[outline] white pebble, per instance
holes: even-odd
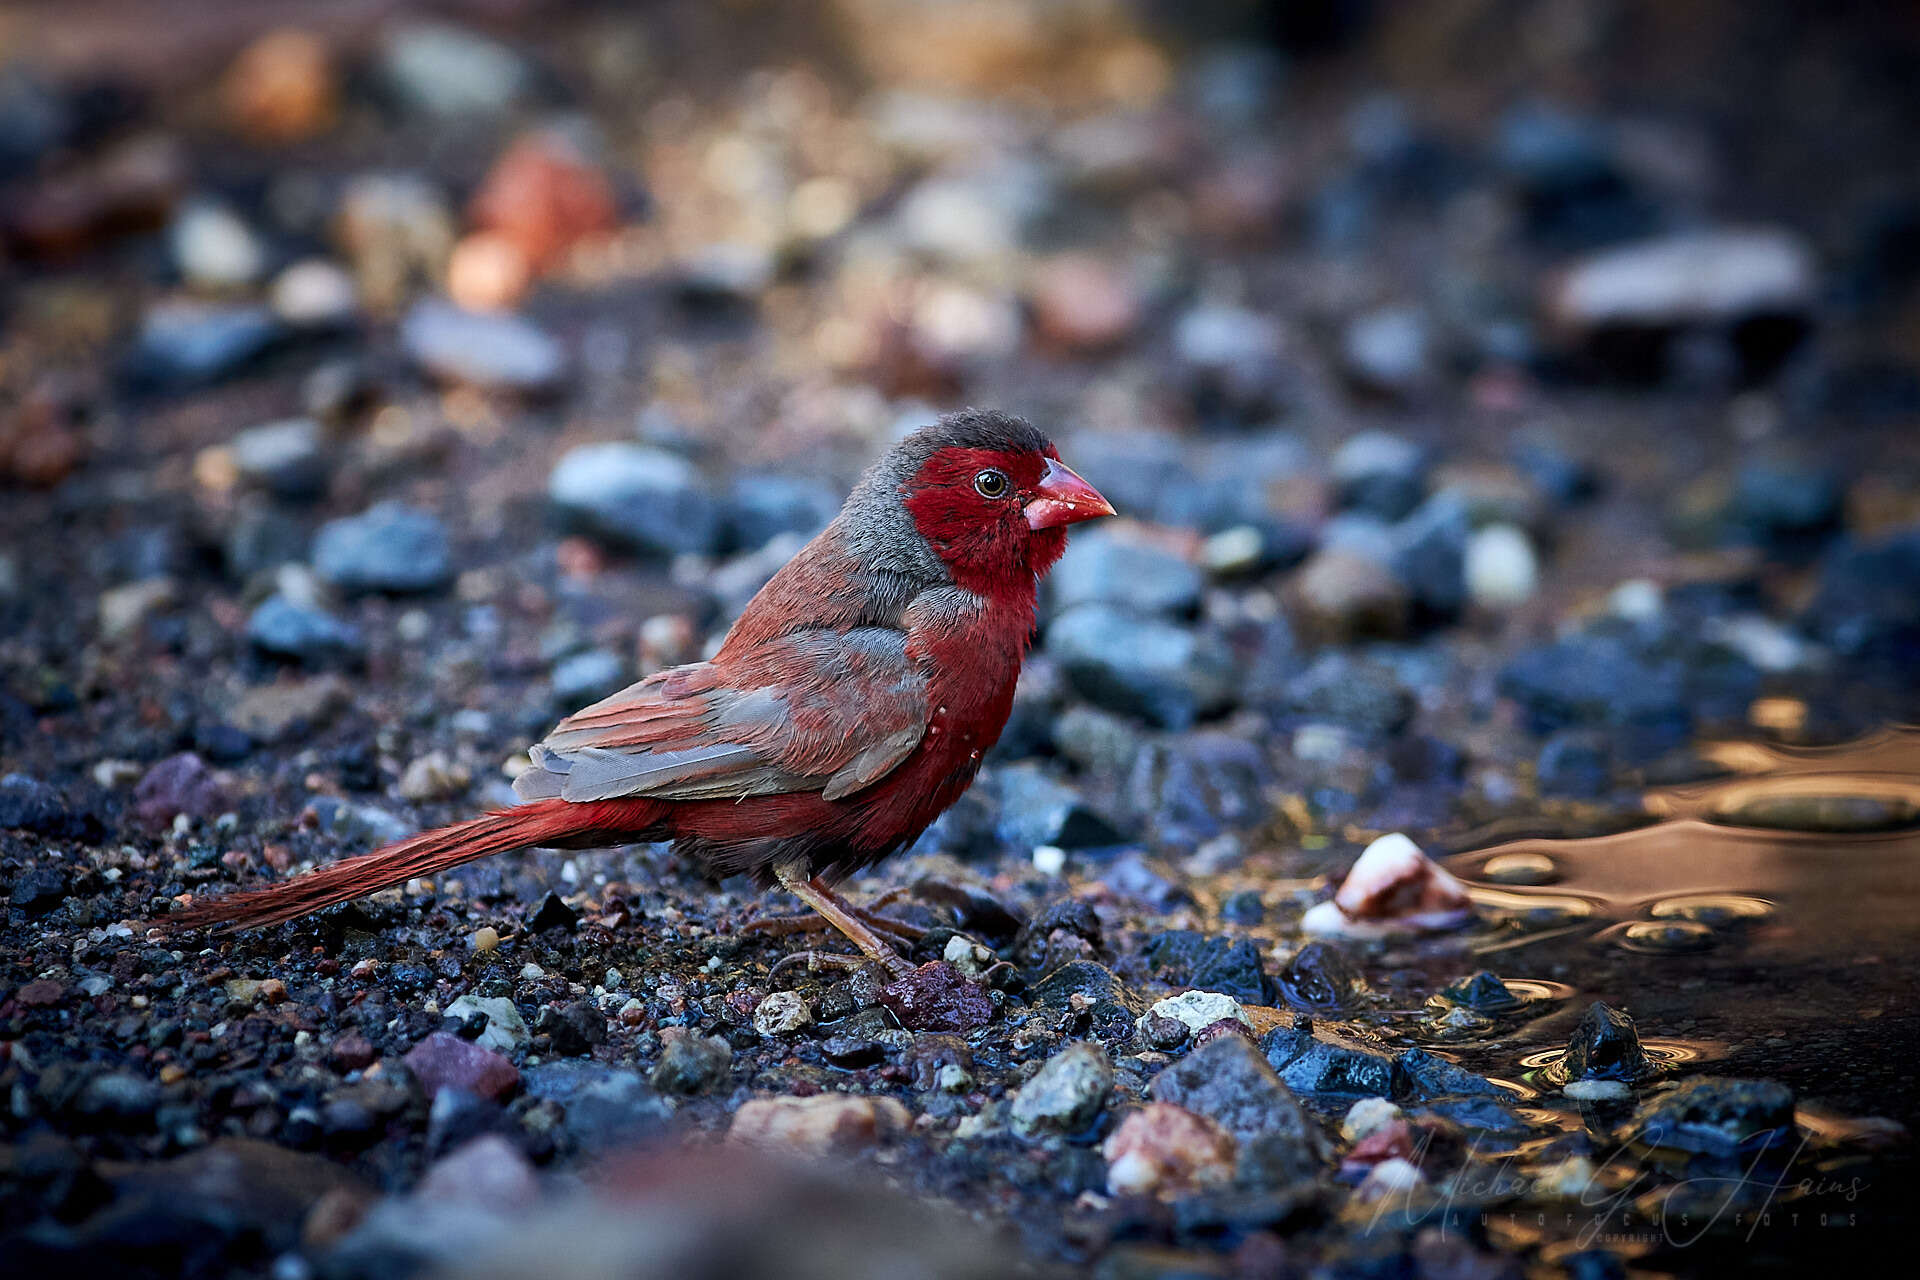
[[[1057,846],[1047,845],[1040,845],[1033,850],[1032,861],[1036,870],[1045,876],[1058,877],[1064,872],[1066,861],[1066,852]]]
[[[1519,605],[1532,598],[1538,587],[1539,569],[1537,557],[1528,534],[1514,525],[1493,524],[1475,532],[1468,541],[1465,553],[1465,578],[1468,591],[1475,602],[1485,607],[1497,609]]]

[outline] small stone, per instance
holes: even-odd
[[[183,814],[193,817],[210,817],[226,808],[227,796],[217,777],[197,754],[186,752],[167,757],[150,768],[135,788],[135,808],[142,820],[154,824],[166,823]]]
[[[698,471],[682,457],[654,447],[621,442],[582,445],[565,454],[549,479],[548,498],[565,523],[627,548],[664,555],[692,552],[709,553],[719,550],[723,528],[721,510]]]
[[[477,232],[460,237],[448,258],[445,283],[448,296],[459,308],[472,313],[509,312],[522,302],[534,283],[533,268],[522,249],[504,235],[491,232]]]
[[[1039,765],[1024,763],[1001,768],[993,777],[1000,809],[995,831],[1005,845],[1016,850],[1046,846],[1067,849],[1112,846],[1124,839],[1111,823],[1092,808],[1076,789],[1050,776]]]
[[[1159,620],[1140,618],[1105,604],[1085,604],[1062,612],[1046,629],[1046,651],[1058,661],[1077,690],[1091,701],[1112,710],[1142,716],[1161,728],[1185,729],[1202,717],[1224,710],[1234,698],[1235,678],[1232,656],[1216,636]]]
[[[333,124],[337,107],[337,82],[331,52],[324,39],[312,33],[290,28],[273,31],[252,41],[238,54],[222,81],[221,94],[228,121],[237,131],[260,143],[283,144],[301,141],[325,131]]]
[[[469,1140],[429,1167],[412,1194],[419,1201],[466,1206],[489,1213],[507,1215],[523,1213],[539,1203],[541,1189],[536,1176],[517,1146],[502,1135],[489,1133]]]
[[[335,1039],[330,1050],[330,1057],[335,1066],[344,1073],[363,1070],[377,1060],[377,1053],[373,1045],[362,1035],[350,1032]]]
[[[1417,307],[1391,307],[1361,315],[1348,324],[1342,336],[1341,355],[1347,374],[1363,388],[1400,395],[1411,394],[1430,378],[1430,335],[1424,314]]]
[[[57,907],[68,895],[69,883],[66,871],[58,866],[35,866],[22,871],[14,880],[9,896],[9,904],[31,917],[43,915]]]
[[[1016,1133],[1030,1139],[1050,1134],[1076,1135],[1088,1127],[1104,1105],[1113,1083],[1113,1071],[1105,1050],[1095,1043],[1075,1042],[1048,1060],[1034,1077],[1021,1086],[1011,1101],[1011,1122]]]
[[[1343,1139],[1350,1143],[1357,1143],[1390,1124],[1404,1119],[1404,1112],[1390,1100],[1382,1097],[1361,1098],[1350,1107],[1342,1121],[1340,1132]]]
[[[325,726],[351,701],[351,693],[345,683],[336,674],[299,681],[285,681],[248,690],[233,708],[230,717],[233,725],[261,744],[272,744],[282,742],[297,734],[308,733]]]
[[[1030,278],[1030,300],[1039,337],[1050,346],[1067,352],[1097,352],[1119,345],[1131,335],[1139,319],[1139,304],[1131,285],[1116,268],[1096,258],[1078,254],[1066,254],[1048,260],[1034,269]]]
[[[1335,547],[1324,547],[1307,558],[1290,583],[1290,595],[1300,611],[1298,619],[1309,633],[1337,643],[1360,637],[1393,638],[1405,633],[1411,608],[1408,590],[1382,559]]]
[[[1254,1025],[1237,1000],[1230,996],[1204,991],[1189,991],[1155,1003],[1138,1024],[1144,1033],[1148,1018],[1163,1018],[1177,1021],[1186,1027],[1190,1036],[1223,1019],[1234,1019],[1250,1028]]]
[[[301,499],[319,496],[326,487],[328,472],[320,424],[311,418],[290,418],[253,427],[237,434],[226,448],[240,480],[284,498]]]
[[[484,1014],[487,1020],[485,1028],[473,1043],[500,1054],[510,1054],[524,1049],[531,1038],[531,1033],[512,1000],[506,997],[480,997],[469,994],[460,996],[445,1007],[444,1016],[465,1021],[477,1014]]]
[[[451,119],[503,114],[531,91],[533,78],[530,66],[509,47],[466,29],[444,23],[417,23],[400,28],[388,37],[380,54],[379,69],[385,81],[402,104],[423,114]]]
[[[563,130],[546,130],[525,135],[514,142],[488,172],[467,208],[473,226],[501,237],[514,246],[535,270],[546,270],[581,240],[611,231],[617,219],[613,188],[603,173]]]
[[[650,1083],[663,1092],[683,1094],[697,1093],[723,1080],[731,1067],[732,1049],[724,1039],[688,1032],[683,1028],[669,1028],[662,1032],[663,1046],[660,1058],[651,1074]]]
[[[535,1030],[548,1036],[554,1053],[567,1056],[588,1055],[594,1047],[605,1042],[608,1032],[606,1017],[589,1001],[581,1000],[556,1008],[549,1006],[542,1009],[536,1019]]]
[[[784,1155],[815,1159],[854,1156],[869,1152],[911,1129],[912,1116],[898,1100],[827,1093],[809,1097],[755,1098],[743,1104],[735,1114],[728,1132],[729,1140]]]
[[[439,590],[451,581],[453,572],[449,540],[443,523],[429,513],[392,501],[378,504],[359,515],[331,521],[322,528],[314,542],[313,559],[315,571],[332,585],[349,593],[385,592],[398,595]]]
[[[1237,1143],[1211,1120],[1169,1103],[1155,1102],[1128,1114],[1103,1145],[1102,1152],[1108,1161],[1108,1190],[1115,1194],[1156,1194],[1171,1197],[1227,1186],[1233,1179]]]
[[[501,936],[497,930],[491,926],[483,926],[470,935],[469,942],[471,949],[477,953],[486,953],[497,949],[501,941]]]
[[[967,1032],[992,1020],[993,1004],[980,984],[968,978],[952,965],[943,960],[921,965],[904,976],[896,978],[880,990],[878,999],[908,1030],[928,1032]]]
[[[41,978],[22,985],[13,992],[13,1000],[24,1008],[48,1008],[56,1005],[65,997],[66,989],[57,979]]]
[[[1306,932],[1361,937],[1382,937],[1398,932],[1441,931],[1459,927],[1472,917],[1471,901],[1464,886],[1425,854],[1403,833],[1391,833],[1372,842],[1350,870],[1332,902],[1313,907],[1301,920]]]
[[[431,1098],[444,1089],[460,1089],[477,1097],[498,1101],[511,1094],[520,1085],[520,1073],[508,1059],[478,1044],[444,1032],[435,1032],[426,1037],[404,1056],[403,1061]]]
[[[1537,591],[1539,579],[1538,559],[1530,538],[1522,529],[1506,524],[1494,524],[1475,531],[1466,544],[1464,564],[1464,576],[1468,594],[1476,604],[1489,609],[1508,609],[1527,602]]]
[[[1536,778],[1542,794],[1591,799],[1605,794],[1611,785],[1612,771],[1612,750],[1610,740],[1603,732],[1566,728],[1552,735],[1542,748],[1536,764]]]
[[[99,599],[99,617],[101,638],[110,640],[123,638],[136,632],[150,616],[172,605],[178,599],[178,586],[171,578],[159,577],[122,585],[103,592]]]
[[[1780,1082],[1702,1077],[1685,1081],[1642,1104],[1629,1126],[1635,1140],[1656,1147],[1697,1152],[1723,1159],[1799,1142],[1793,1090]]]
[[[1326,1152],[1318,1129],[1254,1044],[1240,1035],[1229,1035],[1216,1038],[1162,1070],[1150,1086],[1153,1101],[1175,1104],[1211,1120],[1240,1143],[1239,1180],[1252,1185],[1275,1185],[1317,1173]]]
[[[1365,1178],[1355,1190],[1355,1198],[1362,1203],[1407,1196],[1426,1182],[1418,1166],[1403,1157],[1394,1157],[1375,1164]]]
[[[566,370],[566,359],[560,344],[533,323],[514,315],[469,311],[435,298],[424,298],[410,309],[401,324],[400,339],[409,357],[426,372],[442,381],[488,389],[532,394],[548,391],[557,385]]]
[[[75,1113],[97,1125],[123,1129],[140,1129],[150,1125],[161,1101],[161,1089],[156,1083],[131,1073],[109,1072],[92,1077],[82,1088],[74,1103]]]
[[[309,258],[291,264],[277,274],[268,289],[269,303],[275,315],[293,328],[311,331],[345,328],[354,321],[359,309],[358,292],[353,278],[339,266],[324,258]]]
[[[361,295],[369,305],[383,311],[398,307],[417,280],[438,278],[452,248],[455,231],[453,217],[439,192],[424,178],[416,174],[363,174],[348,182],[333,222],[333,238],[351,265]]]
[[[433,751],[409,761],[396,788],[397,794],[405,800],[423,802],[453,799],[465,794],[472,782],[470,770],[441,751]]]
[[[572,655],[555,664],[551,677],[555,702],[569,708],[596,700],[616,691],[626,682],[626,667],[619,655],[610,650],[596,649]]]
[[[1656,1069],[1643,1050],[1635,1024],[1625,1012],[1595,1001],[1584,1014],[1569,1040],[1564,1056],[1554,1067],[1552,1074],[1558,1079],[1569,1082],[1601,1080],[1629,1083],[1655,1074]]]
[[[1049,590],[1056,611],[1089,602],[1117,605],[1139,614],[1187,615],[1198,609],[1203,583],[1198,569],[1191,562],[1142,536],[1100,527],[1074,538],[1048,578]]]
[[[57,788],[22,773],[10,773],[0,778],[0,830],[21,830],[44,836],[59,838],[76,838],[84,836],[90,823],[88,815],[70,807]],[[138,775],[138,765],[132,767]]]
[[[358,627],[340,620],[320,608],[299,604],[284,594],[276,593],[261,604],[248,618],[247,640],[263,653],[316,666],[353,662],[364,656],[365,646]]]
[[[187,282],[199,288],[215,292],[237,289],[252,283],[264,269],[265,251],[251,229],[229,207],[209,201],[198,201],[185,207],[177,216],[169,234],[175,263]]]
[[[1576,331],[1618,327],[1662,328],[1701,323],[1730,323],[1753,315],[1801,313],[1814,302],[1819,285],[1811,251],[1796,235],[1781,229],[1757,228],[1686,232],[1608,249],[1579,262],[1551,283],[1545,304],[1554,322]]]
[[[1429,464],[1428,451],[1402,437],[1383,431],[1366,431],[1349,438],[1334,455],[1330,467],[1344,505],[1389,521],[1399,520],[1412,512],[1425,494]]]
[[[806,999],[796,991],[778,991],[769,994],[756,1006],[753,1015],[754,1029],[762,1036],[770,1037],[790,1035],[812,1024],[813,1014]]]

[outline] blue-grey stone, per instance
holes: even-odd
[[[468,311],[438,298],[425,298],[414,304],[401,323],[400,340],[410,359],[435,378],[484,388],[529,393],[551,390],[566,372],[566,358],[559,343],[533,323],[515,315]]]
[[[1091,602],[1119,605],[1141,614],[1190,615],[1198,606],[1203,585],[1200,571],[1183,557],[1146,542],[1095,529],[1076,536],[1048,578],[1050,596],[1056,611]]]
[[[431,592],[447,585],[453,576],[450,542],[445,528],[435,515],[388,500],[356,516],[331,521],[321,529],[314,542],[313,563],[318,575],[341,590],[351,593],[382,592],[396,594]]]
[[[1101,706],[1139,716],[1162,728],[1184,729],[1203,717],[1224,710],[1233,700],[1235,679],[1232,655],[1216,636],[1159,620],[1140,618],[1105,604],[1084,604],[1061,613],[1047,629],[1046,646],[1078,693]]]
[[[356,658],[364,652],[364,644],[358,628],[318,608],[299,604],[282,594],[275,594],[258,606],[248,620],[247,637],[251,644],[268,654],[316,665]]]
[[[657,554],[710,553],[720,551],[724,527],[723,513],[694,464],[674,453],[636,443],[608,442],[580,446],[566,453],[549,478],[549,499],[564,523],[624,547]]]

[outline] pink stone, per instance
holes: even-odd
[[[431,1097],[444,1088],[457,1088],[484,1098],[499,1100],[516,1091],[520,1081],[519,1071],[507,1058],[447,1032],[437,1032],[429,1035],[405,1055],[403,1062]]]

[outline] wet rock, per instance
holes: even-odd
[[[1718,1157],[1749,1155],[1766,1148],[1788,1145],[1798,1141],[1793,1090],[1778,1082],[1705,1077],[1688,1080],[1643,1103],[1628,1126],[1634,1140],[1653,1146],[1697,1152]]]
[[[444,1016],[468,1021],[478,1015],[486,1017],[485,1026],[473,1043],[501,1054],[509,1054],[525,1048],[531,1038],[531,1032],[511,999],[504,997],[481,997],[466,993],[445,1006]]]
[[[1350,1012],[1359,1005],[1365,995],[1365,986],[1358,969],[1344,952],[1324,942],[1315,941],[1303,946],[1291,957],[1275,979],[1275,985],[1282,999],[1292,1007],[1315,1013]]]
[[[365,645],[358,627],[343,621],[319,608],[300,604],[284,594],[276,593],[255,609],[248,619],[247,639],[257,649],[266,654],[317,666],[333,663],[352,663],[365,655]]]
[[[180,814],[196,817],[210,817],[226,807],[227,797],[219,779],[197,754],[186,752],[167,757],[150,768],[135,787],[135,808],[142,820],[155,824],[167,823]]]
[[[1679,745],[1689,733],[1693,717],[1686,704],[1682,673],[1676,664],[1643,657],[1625,637],[1591,630],[1520,654],[1500,672],[1500,691],[1523,704],[1536,731],[1545,732],[1568,726],[1601,725],[1625,731],[1639,751],[1655,751]]]
[[[1273,775],[1258,745],[1225,732],[1200,731],[1154,740],[1135,753],[1125,776],[1123,794],[1128,816],[1145,826],[1157,847],[1190,850],[1229,833],[1250,830],[1266,819],[1269,809],[1266,791]]]
[[[549,1006],[542,1008],[535,1022],[535,1033],[547,1035],[552,1052],[564,1056],[582,1056],[590,1053],[595,1046],[605,1042],[607,1035],[607,1019],[592,1002],[581,1000],[557,1007]]]
[[[1233,699],[1234,675],[1231,655],[1216,637],[1158,620],[1135,617],[1107,605],[1087,604],[1062,612],[1046,630],[1046,651],[1057,660],[1081,696],[1112,710],[1141,716],[1161,728],[1184,729],[1201,717],[1223,710]]]
[[[265,250],[249,226],[226,205],[201,199],[188,204],[177,215],[168,235],[176,266],[187,283],[212,292],[235,290],[251,283],[261,275],[265,264]]]
[[[1392,522],[1409,515],[1424,497],[1430,463],[1426,450],[1405,438],[1382,431],[1366,431],[1349,438],[1332,457],[1331,468],[1342,505]]]
[[[1446,987],[1439,994],[1451,1002],[1490,1016],[1500,1016],[1519,1011],[1526,1002],[1491,971],[1481,970]]]
[[[1820,571],[1818,592],[1802,617],[1802,623],[1817,637],[1845,656],[1901,662],[1914,660],[1920,653],[1920,527],[1908,527],[1874,541],[1842,544],[1829,554]]]
[[[1034,1077],[1021,1086],[1011,1101],[1011,1123],[1017,1134],[1030,1139],[1052,1134],[1072,1136],[1086,1130],[1104,1106],[1113,1082],[1113,1071],[1105,1050],[1096,1044],[1078,1041],[1051,1057]]]
[[[1298,1018],[1292,1028],[1276,1028],[1260,1042],[1266,1060],[1290,1089],[1302,1094],[1341,1096],[1400,1096],[1394,1056],[1382,1046],[1315,1028],[1310,1021]]]
[[[1290,595],[1304,630],[1315,636],[1336,643],[1367,636],[1393,638],[1405,633],[1411,608],[1410,594],[1385,559],[1335,547],[1324,547],[1310,555],[1291,580]]]
[[[1171,1103],[1155,1102],[1128,1114],[1101,1149],[1108,1161],[1108,1189],[1115,1194],[1155,1194],[1177,1196],[1227,1185],[1232,1181],[1238,1147],[1232,1136],[1208,1119]]]
[[[829,1093],[808,1097],[751,1098],[736,1112],[728,1132],[729,1140],[785,1155],[809,1158],[844,1157],[866,1153],[909,1131],[912,1116],[901,1103],[889,1098],[868,1098]]]
[[[1073,960],[1054,969],[1032,987],[1029,996],[1032,1004],[1073,1021],[1085,1017],[1088,1035],[1103,1042],[1124,1042],[1134,1036],[1136,1023],[1146,1004],[1108,968],[1090,960]]]
[[[316,573],[337,588],[350,593],[378,592],[404,594],[434,591],[446,586],[453,574],[450,544],[444,524],[429,513],[392,501],[378,504],[359,515],[330,521],[321,529],[314,542],[313,562]]]
[[[1211,1121],[1239,1143],[1236,1181],[1249,1187],[1269,1187],[1316,1175],[1324,1157],[1324,1144],[1318,1129],[1254,1045],[1242,1036],[1230,1035],[1213,1040],[1166,1067],[1154,1080],[1150,1089],[1152,1101],[1177,1105]]]
[[[944,961],[933,961],[889,982],[879,993],[879,1001],[900,1020],[901,1025],[914,1031],[965,1032],[986,1024],[992,1018],[993,1006],[984,988]]]
[[[8,898],[10,905],[31,917],[43,915],[57,907],[68,895],[69,883],[66,871],[63,867],[42,865],[30,867],[22,871],[13,881]]]
[[[263,306],[172,301],[150,307],[123,365],[124,377],[138,388],[177,391],[215,383],[241,371],[284,336],[280,322]]]
[[[687,1094],[698,1093],[724,1080],[732,1066],[732,1047],[722,1038],[689,1032],[682,1028],[669,1028],[662,1032],[663,1047],[659,1060],[651,1074],[650,1081],[654,1088],[666,1093]]]
[[[435,298],[424,298],[409,309],[400,327],[400,340],[409,358],[432,376],[443,381],[486,389],[532,394],[552,390],[566,371],[566,357],[558,342],[531,322],[513,315],[468,311]]]
[[[387,39],[379,55],[379,73],[400,103],[422,114],[450,119],[502,114],[526,96],[533,86],[532,69],[514,50],[467,29],[440,23],[417,23],[396,30]]]
[[[446,1089],[458,1089],[484,1099],[499,1100],[514,1092],[520,1084],[520,1073],[509,1060],[486,1048],[445,1032],[434,1032],[423,1039],[403,1057],[407,1068],[431,1097]]]
[[[1244,890],[1231,894],[1221,901],[1220,918],[1229,923],[1250,926],[1260,925],[1265,919],[1266,909],[1258,890]]]
[[[587,1153],[617,1150],[660,1135],[672,1117],[672,1108],[638,1072],[594,1062],[546,1062],[528,1069],[524,1076],[527,1095],[563,1106],[565,1132],[575,1145]]]
[[[1406,1099],[1425,1100],[1449,1096],[1487,1096],[1506,1099],[1513,1095],[1484,1077],[1418,1047],[1403,1051],[1396,1063],[1398,1088],[1396,1096]]]
[[[1156,1002],[1136,1024],[1144,1035],[1149,1020],[1162,1019],[1176,1021],[1185,1027],[1189,1035],[1194,1035],[1222,1020],[1234,1020],[1250,1028],[1253,1024],[1238,1002],[1230,996],[1203,990],[1193,990]]]
[[[1205,935],[1188,929],[1160,933],[1146,941],[1145,954],[1147,962],[1157,978],[1171,984],[1220,993],[1246,1004],[1265,1005],[1270,999],[1270,988],[1257,945],[1251,939]]]
[[[1612,745],[1603,733],[1568,728],[1552,735],[1543,747],[1536,763],[1536,777],[1542,794],[1590,799],[1605,794],[1612,784]]]
[[[1404,1111],[1385,1097],[1367,1097],[1354,1102],[1341,1122],[1340,1135],[1347,1142],[1356,1143],[1404,1118]]]
[[[1656,1069],[1643,1050],[1635,1024],[1625,1012],[1595,1001],[1582,1017],[1569,1040],[1564,1056],[1551,1070],[1552,1077],[1564,1082],[1613,1081],[1630,1083],[1653,1075]]]
[[[1539,580],[1538,558],[1530,538],[1524,530],[1509,524],[1492,524],[1475,531],[1466,544],[1463,563],[1463,575],[1469,598],[1480,607],[1494,610],[1511,608],[1529,601],[1537,591]]]
[[[1302,918],[1302,928],[1311,933],[1357,937],[1382,937],[1399,933],[1439,931],[1460,927],[1471,918],[1471,901],[1463,885],[1431,859],[1403,834],[1393,833],[1373,841],[1354,864],[1331,902],[1317,905]]]
[[[1019,764],[995,770],[994,787],[1001,808],[994,829],[1006,847],[1025,850],[1044,845],[1065,849],[1113,846],[1124,841],[1120,832],[1088,804],[1076,789],[1054,779],[1036,764]]]
[[[1203,585],[1199,571],[1186,559],[1139,536],[1097,528],[1073,538],[1047,580],[1055,609],[1064,610],[1089,601],[1118,606],[1141,615],[1190,615],[1198,606]]]
[[[636,550],[658,554],[718,551],[723,530],[722,511],[693,465],[677,455],[653,447],[622,442],[582,445],[566,453],[549,478],[548,498],[562,520],[570,526]]]

